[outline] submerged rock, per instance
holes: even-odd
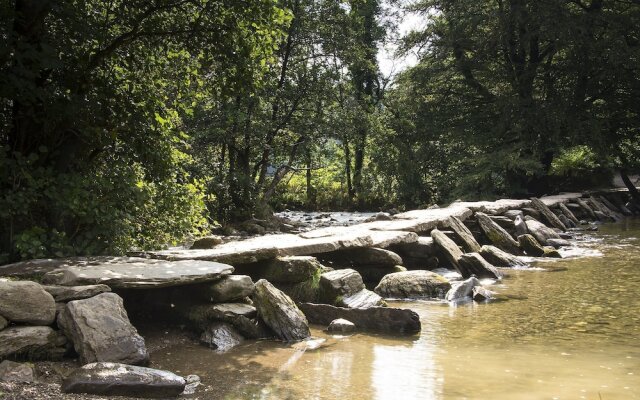
[[[354,323],[357,329],[362,331],[377,332],[395,334],[412,334],[419,333],[421,329],[420,317],[412,310],[387,307],[374,307],[366,309],[351,309],[322,304],[302,303],[300,307],[311,323],[323,325],[327,325],[336,319],[345,319]]]
[[[230,324],[223,322],[215,322],[209,324],[204,330],[200,337],[200,342],[205,345],[213,349],[223,352],[227,351],[236,346],[240,345],[244,340],[241,334]]]
[[[524,250],[527,255],[535,257],[540,257],[544,255],[544,249],[536,239],[535,237],[529,234],[525,234],[527,235],[522,235],[518,236],[518,240],[522,249]]]
[[[114,293],[103,293],[89,299],[70,301],[58,317],[58,324],[66,336],[72,340],[75,349],[84,363],[107,361],[112,362],[120,362],[133,365],[146,364],[149,359],[144,340],[130,322],[121,297]]]
[[[182,393],[186,385],[185,379],[171,372],[148,368],[115,363],[100,362],[85,365],[72,373],[62,384],[61,390],[65,393],[84,393],[103,396],[123,396],[147,398],[167,398],[176,397]]]
[[[478,253],[465,253],[461,258],[460,263],[469,271],[478,278],[481,279],[487,278],[492,279],[501,279],[503,275],[492,265],[488,262]]]
[[[481,285],[479,280],[475,276],[460,282],[454,282],[451,289],[448,292],[445,297],[447,301],[456,301],[464,299],[470,297],[472,293],[474,287]]]
[[[307,320],[305,316],[296,305],[293,300],[266,280],[262,279],[256,283],[256,290],[253,296],[254,304],[258,311],[260,317],[274,332],[281,339],[287,341],[293,341],[302,340],[310,336],[310,332]]]
[[[40,284],[28,281],[0,281],[0,315],[10,321],[15,322],[33,325],[49,325],[54,322],[56,310],[54,298],[48,293],[43,288]]]
[[[381,281],[375,289],[375,292],[384,297],[389,298],[443,298],[446,293],[450,289],[451,285],[445,278],[431,271],[415,270],[386,275]]]
[[[483,213],[475,213],[480,227],[492,243],[497,247],[512,254],[520,254],[521,252],[518,244],[509,233]]]
[[[8,360],[6,360],[0,363],[0,381],[9,382],[32,382],[35,380],[33,367],[30,364],[13,362]]]
[[[32,360],[47,359],[60,359],[66,352],[65,344],[67,343],[67,339],[59,332],[47,326],[13,326],[0,331],[0,359],[13,358],[28,358]]]
[[[529,232],[541,245],[546,245],[548,239],[559,239],[560,237],[558,233],[554,230],[550,228],[536,220],[531,217],[527,217],[525,221]]]
[[[386,302],[379,295],[367,289],[364,289],[359,292],[350,296],[342,298],[338,301],[336,305],[341,307],[354,308],[386,307]]]
[[[475,286],[472,291],[472,297],[474,301],[478,302],[490,300],[494,298],[495,293],[481,286]]]
[[[543,257],[554,258],[562,258],[562,255],[553,247],[549,246],[545,246],[543,247],[544,251]]]
[[[331,321],[331,322],[326,330],[331,333],[341,333],[345,334],[352,333],[356,330],[355,324],[350,321],[341,318]]]
[[[571,246],[571,244],[568,240],[564,239],[548,239],[547,242],[548,245],[557,249],[563,247],[567,247]]]

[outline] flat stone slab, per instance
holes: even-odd
[[[183,261],[169,261],[130,257],[99,257],[95,258],[59,260],[58,268],[44,274],[43,283],[66,286],[75,286],[101,284],[105,284],[113,288],[124,288],[139,289],[178,286],[189,284],[215,281],[232,273],[234,268],[230,265],[213,262],[195,260]]]

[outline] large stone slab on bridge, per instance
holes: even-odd
[[[42,281],[47,284],[70,286],[105,284],[113,288],[123,288],[140,289],[166,287],[216,281],[232,273],[234,269],[230,265],[213,262],[195,260],[175,261],[158,260],[132,257],[93,257],[89,258],[58,259],[56,268],[44,274]]]

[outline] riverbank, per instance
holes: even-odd
[[[300,323],[315,322],[317,303],[326,303],[320,310],[361,319],[355,326],[356,331],[376,330],[390,325],[380,318],[395,318],[400,315],[407,319],[390,333],[406,335],[415,340],[414,332],[424,332],[425,319],[412,311],[386,306],[388,302],[408,308],[407,303],[393,303],[392,298],[448,299],[450,304],[465,304],[474,296],[477,303],[492,307],[507,302],[501,289],[510,276],[538,261],[531,248],[523,249],[521,236],[532,235],[526,243],[537,243],[542,255],[557,256],[570,255],[572,244],[598,225],[586,221],[597,217],[598,222],[620,220],[627,206],[621,202],[624,192],[609,192],[600,194],[567,194],[535,200],[503,200],[496,202],[456,203],[444,209],[418,210],[349,227],[330,227],[295,235],[269,235],[243,241],[215,245],[212,249],[168,251],[139,254],[151,258],[138,259],[50,260],[0,267],[0,274],[17,278],[31,275],[50,285],[74,286],[101,283],[123,298],[128,317],[138,327],[156,319],[181,321],[193,337],[209,332],[207,346],[234,353],[227,336],[222,340],[211,331],[212,326],[234,334],[235,346],[259,345],[249,335],[258,331],[247,328],[247,319],[256,327],[266,327],[263,336],[290,340],[288,334],[302,332],[300,340],[319,331],[302,329]],[[225,282],[234,282],[233,289],[245,288],[241,295],[203,299],[197,293]],[[329,335],[324,337],[325,341],[303,340],[302,346],[280,345],[296,354],[320,347],[333,346]],[[286,298],[292,298],[308,315],[272,319],[270,310],[297,310],[296,304],[286,303]],[[274,295],[279,305],[274,309],[265,309],[264,292],[256,291],[253,280]],[[146,348],[153,366],[171,365],[168,358],[157,365],[153,352]],[[78,353],[78,337],[62,329]],[[209,310],[205,314],[193,315],[193,311],[204,306]],[[266,279],[278,288],[273,291],[260,280]],[[180,369],[179,374],[188,375],[196,372]],[[540,221],[565,228],[549,228]],[[21,323],[14,321],[10,328],[15,330]],[[490,278],[477,283],[472,274],[480,278]],[[298,324],[292,331],[290,324]]]

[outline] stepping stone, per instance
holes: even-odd
[[[419,270],[409,271],[396,273],[385,276],[375,289],[375,292],[386,298],[396,298],[400,299],[409,298],[443,298],[447,292],[451,287],[451,284],[442,276],[430,271]]]
[[[347,320],[340,318],[341,319],[336,319],[331,322],[326,330],[331,333],[341,333],[345,334],[352,333],[356,330],[356,325],[351,322]]]
[[[260,317],[273,331],[280,339],[287,341],[297,341],[305,339],[310,336],[310,332],[307,320],[305,316],[296,305],[291,298],[276,288],[266,280],[262,279],[256,283],[256,290],[253,296],[254,304]]]
[[[18,323],[43,326],[50,325],[54,322],[56,311],[54,298],[48,293],[44,289],[40,284],[29,281],[0,281],[0,315],[7,320]]]
[[[362,277],[358,272],[352,269],[342,269],[323,273],[320,278],[320,288],[321,298],[325,303],[333,304],[340,297],[344,298],[352,296],[365,289]]]
[[[518,244],[510,234],[486,215],[482,213],[476,213],[475,215],[482,230],[495,246],[511,254],[521,254]]]
[[[534,197],[530,199],[535,208],[539,210],[540,212],[551,226],[566,232],[567,228],[553,211],[545,204],[539,199]]]
[[[474,237],[471,232],[464,224],[461,220],[455,217],[450,217],[447,221],[449,226],[456,234],[464,244],[464,248],[469,252],[480,252],[481,247]]]

